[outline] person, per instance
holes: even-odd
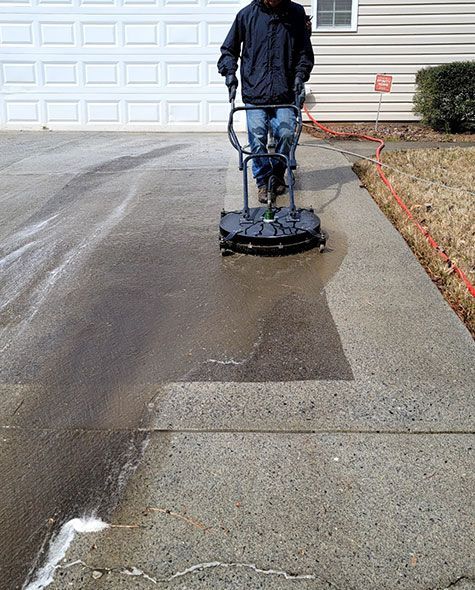
[[[266,105],[293,104],[297,95],[302,93],[314,65],[314,55],[310,39],[309,20],[302,5],[289,0],[255,0],[239,11],[221,48],[221,55],[218,61],[218,71],[225,79],[230,101],[235,98],[238,85],[236,74],[239,57],[243,104],[253,106]],[[275,152],[289,155],[295,129],[295,110],[288,108],[246,110],[249,144],[252,153],[267,153],[267,141],[270,128],[276,142]],[[267,202],[269,177],[271,181],[272,198],[286,191],[284,178],[285,166],[280,158],[253,158],[252,163],[253,174],[258,188],[258,198],[261,203]]]

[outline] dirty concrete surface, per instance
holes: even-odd
[[[34,566],[43,563],[49,541],[63,521],[88,513],[118,524],[137,524],[139,528],[116,528],[76,538],[50,588],[283,588],[291,584],[302,588],[381,589],[473,588],[473,421],[474,345],[466,329],[450,310],[401,239],[361,187],[344,156],[308,147],[300,147],[298,181],[300,203],[316,208],[329,235],[328,250],[275,259],[236,256],[221,259],[217,247],[217,224],[221,208],[239,208],[241,188],[236,156],[224,135],[77,133],[2,133],[0,162],[1,366],[0,516],[2,529],[1,588],[20,588]]]

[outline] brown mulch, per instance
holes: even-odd
[[[378,125],[378,131],[374,131],[374,123],[367,122],[363,123],[327,122],[321,122],[326,126],[333,130],[340,132],[370,135],[388,141],[411,141],[418,142],[422,141],[439,142],[475,142],[475,133],[470,132],[455,134],[440,133],[433,130],[429,127],[418,123],[382,122]],[[330,137],[335,140],[339,139],[348,140],[348,137],[330,136],[309,124],[305,126],[305,130],[313,136],[319,139],[327,139]]]

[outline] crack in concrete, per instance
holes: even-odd
[[[93,567],[81,560],[77,560],[66,564],[57,566],[57,568],[66,569],[80,565],[92,572],[110,573],[135,577],[140,577],[150,582],[155,585],[169,583],[179,578],[201,572],[209,569],[222,568],[239,568],[251,570],[257,574],[282,577],[286,580],[321,580],[337,590],[341,590],[336,584],[328,580],[321,578],[315,574],[300,574],[288,572],[284,570],[270,569],[265,569],[259,568],[255,563],[235,562],[222,562],[216,561],[199,563],[177,572],[167,577],[153,577],[142,570],[134,566],[122,568],[111,568]]]
[[[172,581],[172,580],[189,574],[219,567],[225,568],[229,568],[233,567],[249,569],[253,570],[255,573],[267,575],[274,575],[283,577],[287,580],[313,580],[317,579],[317,576],[313,574],[296,574],[285,572],[287,571],[270,569],[266,570],[259,568],[254,564],[250,563],[233,562],[227,563],[220,562],[214,561],[216,562],[208,562],[197,564],[186,569],[181,572],[178,572],[169,577],[166,581]]]

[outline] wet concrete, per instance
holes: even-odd
[[[345,237],[333,232],[331,250],[325,259],[315,251],[287,258],[265,259],[241,256],[224,259],[217,255],[216,225],[225,189],[222,167],[212,171],[175,170],[167,181],[162,171],[150,170],[131,180],[124,200],[122,175],[143,163],[180,150],[180,143],[166,149],[158,148],[137,157],[121,157],[76,175],[25,222],[27,228],[34,228],[23,241],[16,240],[14,253],[28,245],[32,246],[7,267],[7,280],[15,273],[25,284],[15,283],[13,295],[3,311],[5,352],[3,367],[4,382],[34,380],[40,388],[39,403],[33,412],[35,425],[83,426],[101,419],[116,427],[122,413],[130,427],[131,412],[140,423],[140,411],[136,414],[121,395],[118,415],[113,414],[116,392],[144,382],[144,396],[150,395],[146,384],[173,381],[247,381],[317,379],[353,379],[323,289],[345,256]],[[84,227],[98,217],[98,229],[83,236]],[[44,402],[45,390],[55,392],[51,409]],[[70,411],[71,401],[62,391],[75,391],[75,412]],[[15,416],[14,424],[20,424],[26,407]],[[58,292],[56,287],[64,271],[66,281]],[[47,243],[46,253],[35,245]],[[84,249],[85,262],[76,262]],[[214,181],[210,192],[210,175]],[[42,328],[34,330],[37,321]],[[36,317],[41,305],[41,317]]]
[[[28,573],[45,556],[39,552],[45,550],[51,537],[63,522],[73,517],[95,513],[107,517],[115,506],[126,482],[136,466],[146,440],[146,434],[123,431],[86,431],[25,429],[3,429],[0,447],[0,461],[2,477],[0,518],[2,534],[1,545],[1,568],[0,589],[11,590],[21,587]]]
[[[49,142],[37,134],[31,134],[31,144],[21,134],[19,156],[13,160],[6,149],[3,156],[4,191],[2,195],[6,224],[2,240],[1,335],[2,425],[7,428],[2,445],[2,469],[10,482],[1,492],[3,543],[2,577],[8,588],[19,587],[45,538],[64,520],[95,509],[105,518],[116,504],[118,473],[135,465],[146,435],[136,430],[148,426],[148,402],[157,403],[157,386],[170,381],[272,381],[353,378],[325,297],[324,287],[345,257],[345,236],[335,231],[331,251],[326,259],[313,252],[290,258],[266,260],[245,257],[221,258],[217,246],[217,222],[226,192],[227,162],[208,140],[188,143],[182,139],[162,143],[150,136],[139,146],[134,136],[95,136],[98,152],[88,152],[88,137],[78,134],[52,135]],[[189,155],[201,147],[207,161]],[[10,136],[5,137],[7,147],[14,145]]]

